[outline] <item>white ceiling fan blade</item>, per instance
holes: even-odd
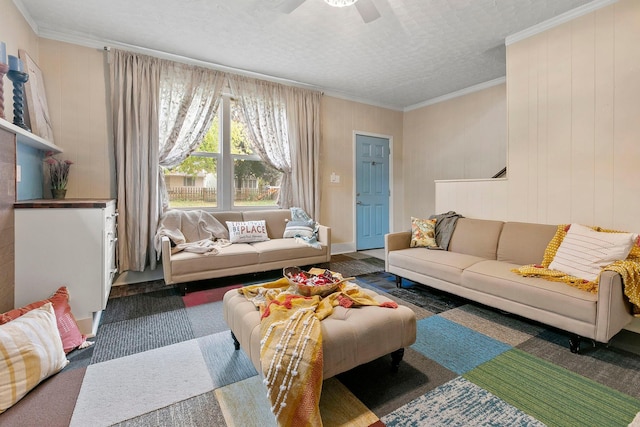
[[[296,9],[303,3],[307,0],[285,0],[280,3],[280,4],[277,9],[281,12],[287,14],[291,13],[292,12]]]
[[[360,0],[355,3],[355,5],[362,18],[365,23],[371,22],[377,19],[381,16],[378,10],[374,4],[372,0]]]

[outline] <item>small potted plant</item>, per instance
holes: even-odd
[[[64,199],[66,194],[69,170],[73,162],[66,160],[57,159],[52,152],[47,152],[44,161],[48,165],[50,177],[50,186],[53,199]]]

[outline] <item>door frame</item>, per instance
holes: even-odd
[[[353,232],[352,236],[353,248],[354,253],[357,249],[357,226],[356,199],[357,179],[356,164],[357,160],[356,155],[357,135],[387,139],[389,142],[389,198],[389,210],[388,214],[389,220],[388,228],[389,232],[392,232],[393,217],[394,195],[393,189],[394,185],[393,160],[393,136],[389,135],[354,130],[352,136],[352,156],[353,160],[352,167],[352,204],[353,208],[352,213],[352,228]]]

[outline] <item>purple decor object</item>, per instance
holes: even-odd
[[[18,57],[11,55],[8,56],[9,62],[9,69],[13,71],[23,72],[23,63]]]
[[[5,42],[0,42],[0,64],[6,64],[7,62],[6,50],[6,46]]]

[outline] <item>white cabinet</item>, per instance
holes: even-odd
[[[69,291],[71,308],[83,334],[95,333],[101,312],[106,306],[115,272],[116,220],[115,200],[71,199],[57,200],[42,200],[19,202],[14,205],[15,211],[15,306],[19,307],[48,297],[61,286],[66,285]]]

